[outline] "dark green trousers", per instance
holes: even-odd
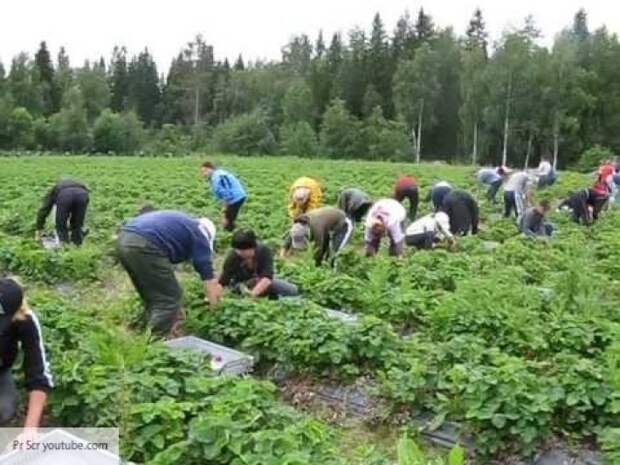
[[[170,332],[180,315],[182,304],[182,290],[175,276],[174,267],[165,253],[142,236],[131,232],[121,231],[117,240],[117,254],[122,265],[129,275],[133,284],[144,303],[146,312],[146,319],[149,326],[155,334],[167,336]]]

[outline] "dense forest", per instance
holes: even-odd
[[[541,33],[530,16],[521,27],[505,31],[496,43],[490,44],[482,12],[476,9],[462,38],[450,28],[439,28],[422,8],[413,17],[404,12],[391,32],[377,12],[368,31],[360,27],[331,37],[298,35],[283,47],[279,62],[245,62],[241,54],[234,61],[216,59],[214,48],[199,35],[175,56],[166,75],[160,74],[148,48],[132,56],[125,47],[115,46],[109,59],[100,58],[75,67],[63,47],[54,59],[44,41],[33,56],[23,51],[6,67],[0,62],[0,149],[108,153],[182,154],[191,151],[219,151],[246,154],[286,154],[371,159],[413,160],[436,159],[485,163],[505,161],[514,165],[527,164],[545,154],[556,158],[560,166],[573,164],[583,151],[598,144],[620,152],[620,44],[617,36],[602,28],[590,32],[585,10],[577,11],[571,24],[555,36],[552,47],[541,46]]]

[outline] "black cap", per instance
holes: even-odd
[[[234,249],[241,250],[245,250],[252,249],[256,248],[257,242],[255,234],[252,230],[246,229],[248,230],[239,230],[234,233],[232,239],[231,244]]]
[[[21,308],[23,300],[23,291],[20,285],[13,280],[4,278],[0,280],[0,333],[3,333],[11,324],[13,317],[17,311]]]

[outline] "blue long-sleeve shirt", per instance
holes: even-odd
[[[225,170],[221,169],[217,169],[211,174],[210,181],[212,191],[217,200],[231,204],[236,203],[246,198],[247,195],[242,185],[236,176]]]
[[[202,228],[198,220],[182,212],[167,210],[163,210],[143,214],[131,220],[120,229],[134,233],[143,237],[166,253],[171,262],[176,264],[184,261],[191,260],[194,268],[200,275],[203,280],[209,280],[214,278],[212,259],[213,253],[210,243],[211,241],[207,231]]]

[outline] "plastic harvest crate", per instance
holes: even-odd
[[[329,318],[338,319],[347,324],[353,325],[358,323],[358,319],[357,315],[350,314],[336,310],[324,308],[324,312]]]
[[[218,374],[235,375],[240,375],[252,371],[254,360],[252,356],[217,344],[194,336],[187,336],[169,340],[164,343],[172,349],[185,349],[211,354],[211,369]]]

